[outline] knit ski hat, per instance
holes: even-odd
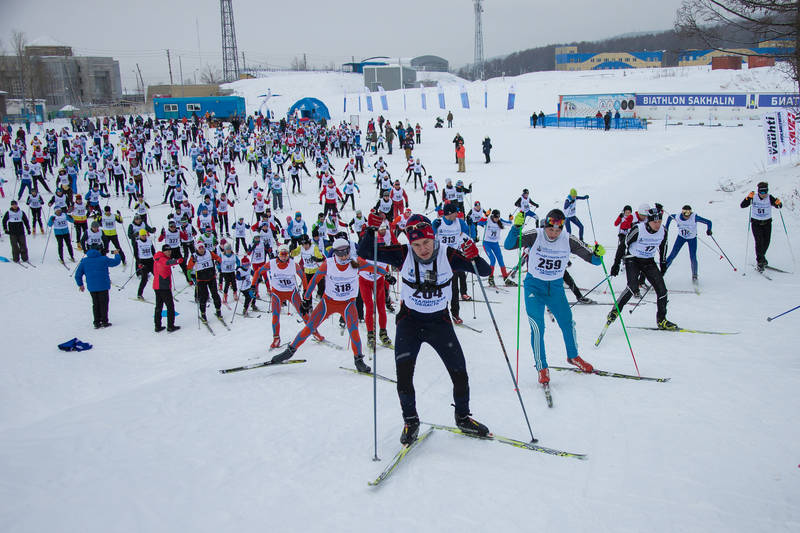
[[[435,235],[430,220],[426,217],[419,214],[414,214],[408,219],[405,230],[409,242],[413,242],[417,240],[427,238],[434,239]]]
[[[575,197],[577,197],[577,191],[575,188],[571,188],[569,192],[570,196]]]

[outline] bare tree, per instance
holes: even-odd
[[[24,33],[19,31],[14,31],[11,38],[11,44],[12,50],[16,58],[19,82],[22,101],[22,110],[23,114],[27,110],[26,99],[26,80],[28,76],[28,58],[25,49],[27,45],[26,39]]]
[[[202,83],[207,84],[220,84],[223,80],[223,76],[221,70],[217,67],[208,63],[203,70],[200,75],[200,79]]]
[[[759,42],[777,40],[788,41],[792,44],[771,55],[777,59],[787,61],[793,81],[800,86],[800,77],[798,71],[800,48],[797,41],[800,34],[800,4],[795,0],[684,0],[676,15],[675,28],[678,32],[699,37],[708,48],[726,51],[741,55],[764,55],[762,54],[742,54],[730,50],[735,47],[747,48],[757,46]]]

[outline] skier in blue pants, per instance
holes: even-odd
[[[484,225],[485,229],[483,243],[484,250],[490,261],[491,273],[488,279],[489,285],[495,287],[494,275],[495,263],[499,263],[502,276],[507,286],[516,286],[517,284],[510,278],[506,268],[499,243],[501,231],[506,228],[501,219],[501,214],[499,210],[494,209],[488,218],[484,217],[475,223],[475,227]]]
[[[680,215],[672,214],[667,220],[666,228],[668,231],[671,221],[675,220],[679,233],[674,244],[671,252],[667,258],[666,263],[668,269],[671,263],[685,244],[687,244],[689,251],[693,281],[696,281],[698,277],[698,266],[696,253],[697,249],[697,222],[703,223],[707,225],[706,235],[712,235],[712,225],[711,221],[693,213],[691,206],[687,204],[683,206]]]
[[[579,239],[583,242],[584,227],[580,220],[576,217],[576,204],[577,200],[588,200],[590,195],[578,196],[575,188],[572,188],[564,202],[564,213],[566,217],[566,231],[571,234],[571,223],[573,223],[579,228]]]
[[[539,381],[543,385],[549,383],[549,371],[545,353],[544,334],[545,327],[544,316],[545,305],[549,308],[561,329],[566,347],[567,361],[584,372],[592,372],[594,367],[579,356],[575,337],[574,324],[571,311],[565,294],[563,276],[571,254],[575,254],[582,259],[595,265],[601,264],[605,249],[598,244],[591,248],[577,238],[563,231],[565,216],[561,210],[552,209],[543,220],[543,227],[522,235],[521,244],[528,252],[528,273],[524,281],[525,305],[531,329],[531,340]],[[520,232],[525,220],[525,213],[518,213],[503,246],[508,250],[516,249],[520,244]]]

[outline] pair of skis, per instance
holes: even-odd
[[[475,439],[495,441],[519,448],[562,457],[568,457],[585,461],[588,457],[584,454],[569,452],[542,446],[534,443],[522,441],[499,435],[491,434],[482,436],[465,432],[457,427],[426,423],[429,428],[418,436],[416,440],[409,445],[401,447],[387,467],[375,480],[368,482],[368,486],[377,486],[390,477],[397,469],[409,453],[430,437],[434,430],[446,431],[458,435]]]

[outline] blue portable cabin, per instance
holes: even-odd
[[[156,120],[191,118],[193,112],[201,117],[208,113],[218,119],[229,120],[235,116],[242,118],[246,116],[245,98],[237,96],[211,96],[207,97],[175,97],[153,98],[153,105]]]

